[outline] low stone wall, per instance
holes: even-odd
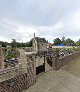
[[[56,70],[60,69],[62,66],[74,59],[80,56],[80,51],[78,51],[74,53],[60,58],[56,55],[53,60],[53,69]]]
[[[30,78],[27,74],[27,73],[20,75],[5,81],[1,82],[0,85],[0,92],[20,92],[25,89],[26,89],[30,86],[34,84],[34,80]]]
[[[21,92],[26,89],[35,84],[36,82],[36,72],[35,65],[35,61],[31,60],[33,61],[30,60],[27,64],[26,71],[26,73],[21,72],[21,74],[17,75],[14,77],[10,79],[0,82],[0,92]]]
[[[0,71],[0,82],[10,79],[16,76],[17,75],[19,75],[19,72],[18,67],[11,67],[13,68],[2,69],[4,70]]]

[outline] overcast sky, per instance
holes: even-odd
[[[22,41],[25,42],[29,41],[33,36],[34,33],[36,33],[36,36],[43,37],[44,37],[51,42],[52,42],[54,38],[58,38],[56,37],[62,38],[62,36],[65,36],[66,38],[70,38],[76,41],[79,39],[80,39],[80,0],[0,0],[0,40],[5,41],[11,41],[11,39],[15,38],[17,41],[22,42]]]

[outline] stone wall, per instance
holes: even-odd
[[[73,54],[70,54],[66,56],[60,58],[58,55],[59,55],[57,51],[55,54],[54,56],[53,54],[53,69],[56,70],[60,69],[62,66],[74,59],[80,56],[80,51],[76,51],[78,52],[74,52]]]
[[[27,64],[26,73],[21,72],[21,74],[17,75],[14,77],[10,79],[0,82],[0,92],[21,92],[26,89],[35,84],[36,82],[36,72],[35,65],[35,61],[32,60],[34,59],[30,60],[29,61]]]

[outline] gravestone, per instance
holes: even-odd
[[[8,56],[9,52],[11,52],[11,46],[9,45],[7,45],[7,51],[6,53]]]

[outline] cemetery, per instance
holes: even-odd
[[[64,48],[66,47],[62,48],[55,48],[51,47],[51,46],[47,48],[47,46],[48,42],[44,39],[46,38],[35,37],[35,33],[34,35],[32,47],[26,48],[13,49],[9,46],[7,46],[6,51],[3,53],[2,47],[0,47],[0,92],[21,92],[26,89],[27,89],[31,86],[35,84],[36,84],[37,81],[36,80],[37,76],[42,73],[46,73],[48,71],[53,70],[58,71],[61,67],[65,65],[69,62],[75,58],[79,57],[80,55],[80,48]],[[4,54],[5,53],[7,54]]]
[[[4,60],[4,68],[14,67],[17,63],[18,65],[18,61],[19,53],[16,49],[12,49],[11,46],[7,46],[6,48],[2,48],[1,54],[2,54],[3,59],[4,58],[3,62]],[[1,48],[0,47],[0,49],[1,49]]]

